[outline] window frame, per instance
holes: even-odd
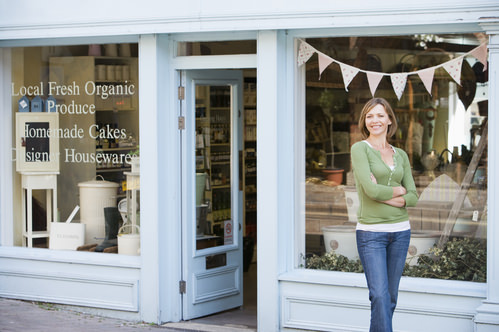
[[[305,181],[306,177],[305,166],[305,160],[306,130],[305,126],[306,106],[306,70],[305,65],[299,67],[296,63],[300,40],[306,40],[306,38],[330,38],[356,36],[363,37],[377,37],[394,36],[393,31],[397,31],[397,35],[408,35],[420,33],[415,27],[405,26],[397,26],[397,30],[393,27],[384,27],[349,29],[329,29],[295,30],[288,32],[287,41],[293,53],[287,57],[288,72],[292,73],[294,83],[293,87],[295,128],[294,133],[295,168],[294,179],[295,186],[294,201],[293,241],[287,249],[287,258],[288,264],[287,272],[280,275],[279,281],[305,283],[315,283],[329,285],[338,285],[356,287],[366,287],[364,273],[311,270],[304,268],[305,238],[305,206],[306,200]],[[438,294],[486,297],[487,283],[436,279],[403,277],[400,284],[400,291],[420,292],[430,292]],[[474,31],[466,24],[456,25],[432,25],[424,27],[426,33],[462,33],[483,32],[476,26]],[[486,189],[490,200],[490,182]],[[488,215],[494,215],[494,212],[488,209]],[[493,125],[489,118],[488,126]],[[492,254],[488,248],[488,255]],[[488,271],[492,268],[488,266]],[[487,203],[488,207],[493,208]]]
[[[14,198],[11,194],[14,186],[12,174],[16,172],[15,154],[14,145],[15,131],[12,98],[11,93],[12,73],[12,48],[19,48],[54,46],[77,46],[75,45],[134,43],[140,46],[139,36],[135,35],[128,36],[82,37],[52,38],[25,40],[8,40],[0,42],[0,95],[3,124],[2,136],[0,148],[0,176],[2,180],[0,184],[0,257],[17,257],[23,259],[34,259],[50,261],[77,263],[90,261],[98,265],[140,268],[141,256],[120,255],[119,260],[113,255],[89,255],[85,252],[71,251],[47,250],[36,248],[30,248],[14,245]]]

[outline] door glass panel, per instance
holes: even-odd
[[[225,245],[234,244],[232,209],[232,170],[232,162],[231,94],[231,87],[227,85],[218,86],[196,85],[196,145],[195,149],[196,167],[196,250]]]

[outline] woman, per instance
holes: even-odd
[[[358,252],[364,269],[369,291],[369,298],[371,302],[371,332],[392,332],[392,319],[397,300],[399,283],[404,267],[410,240],[410,225],[406,206],[415,206],[418,198],[407,154],[401,149],[391,146],[387,139],[395,134],[397,127],[396,119],[392,109],[386,100],[381,98],[374,98],[367,102],[362,111],[359,121],[359,127],[364,140],[353,145],[351,149],[352,164],[360,203],[356,233]]]

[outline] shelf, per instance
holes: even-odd
[[[317,82],[308,82],[307,81],[306,86],[309,87],[327,88],[340,89],[344,89],[344,83],[335,83]]]
[[[230,189],[230,184],[225,184],[227,185],[212,185],[212,190],[215,189]]]
[[[96,171],[98,173],[107,173],[114,172],[129,171],[132,169],[130,168],[122,168],[116,167],[118,168],[97,168]]]
[[[137,110],[135,109],[108,109],[96,108],[96,112],[134,112]]]
[[[122,151],[133,150],[137,148],[136,146],[129,146],[131,147],[126,147],[108,148],[97,148],[96,151],[99,152],[105,152]]]
[[[102,80],[96,79],[95,82],[97,84],[135,84],[136,82],[129,80]]]
[[[31,237],[32,238],[44,238],[49,237],[49,232],[47,231],[33,231]],[[28,235],[28,233],[27,232],[23,232],[23,236],[27,237]]]
[[[120,56],[111,56],[99,55],[94,57],[97,63],[98,62],[101,60],[107,61],[108,60],[114,62],[111,64],[113,64],[117,61],[131,61],[136,59],[136,57],[131,57],[133,56],[128,57]]]

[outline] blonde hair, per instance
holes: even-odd
[[[379,105],[383,106],[391,122],[391,123],[388,127],[387,134],[387,138],[392,137],[396,132],[398,127],[395,115],[389,103],[383,98],[373,98],[366,103],[363,108],[358,122],[358,127],[362,135],[363,139],[367,139],[370,134],[368,129],[367,129],[365,121],[367,113],[371,111],[375,106]]]

